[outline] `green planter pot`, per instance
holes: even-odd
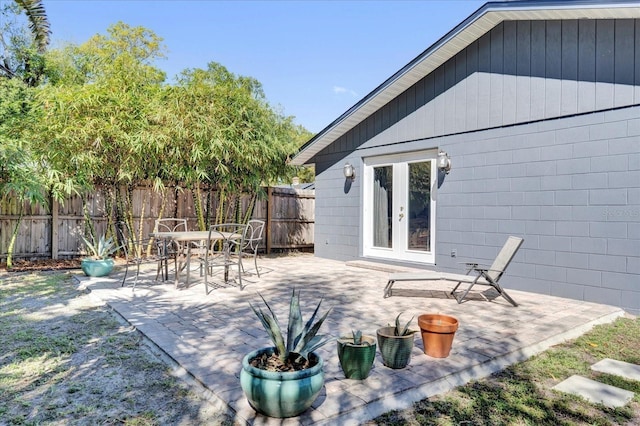
[[[377,336],[378,344],[384,365],[394,369],[400,369],[405,367],[409,364],[414,344],[414,333],[404,336],[395,336],[394,333],[395,327],[391,326],[377,329]]]
[[[297,416],[309,408],[317,398],[324,384],[323,362],[322,358],[313,352],[309,354],[310,362],[315,363],[312,367],[304,370],[292,372],[273,372],[259,369],[250,365],[249,361],[256,357],[266,353],[270,355],[274,352],[275,348],[264,348],[249,353],[244,357],[240,376],[241,386],[250,405],[258,412],[269,417],[284,418]]]
[[[114,266],[114,260],[111,258],[102,259],[98,259],[84,258],[81,262],[81,268],[86,276],[97,277],[107,276],[113,270]]]
[[[341,367],[344,373],[346,378],[360,380],[367,378],[374,362],[376,351],[376,342],[374,338],[370,336],[362,336],[362,344],[358,345],[353,344],[353,337],[342,337],[337,340],[337,350]]]

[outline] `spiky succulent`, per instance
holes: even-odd
[[[275,314],[263,296],[259,294],[268,310],[266,314],[262,309],[256,308],[250,303],[251,308],[261,321],[276,349],[276,353],[279,359],[284,363],[289,357],[292,352],[308,359],[308,353],[310,353],[327,343],[332,339],[321,335],[317,335],[319,329],[331,310],[331,308],[320,318],[314,323],[323,299],[321,299],[310,319],[305,324],[303,320],[299,300],[299,293],[294,289],[291,296],[286,342],[283,334],[282,329],[278,320]]]
[[[395,320],[395,326],[394,335],[397,336],[404,336],[412,334],[416,332],[416,330],[413,330],[409,329],[409,326],[413,320],[415,316],[410,319],[404,326],[401,326],[400,321],[400,317],[402,313],[403,312],[399,313]]]
[[[362,343],[362,334],[361,330],[359,330],[353,331],[352,329],[353,343],[355,345],[361,345]]]
[[[105,235],[102,235],[96,243],[92,236],[92,241],[87,240],[83,235],[82,238],[87,248],[92,254],[93,257],[97,259],[104,259],[108,257],[112,254],[117,251],[118,248],[112,237],[107,239]]]

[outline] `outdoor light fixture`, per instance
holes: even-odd
[[[447,175],[450,171],[451,167],[451,161],[447,153],[441,150],[438,154],[438,158],[437,165],[438,169],[445,172]],[[346,171],[346,167],[345,165],[345,169]]]
[[[349,163],[346,163],[343,168],[343,172],[346,179],[354,180],[355,178],[355,170],[353,166]]]

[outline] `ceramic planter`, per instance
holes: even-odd
[[[322,358],[313,352],[309,354],[309,360],[316,363],[312,367],[304,370],[291,372],[273,372],[259,369],[250,365],[250,360],[265,353],[270,355],[274,352],[275,348],[263,348],[249,353],[244,357],[240,376],[241,386],[250,405],[258,412],[269,417],[284,418],[297,416],[310,407],[320,393],[324,383],[323,362]]]
[[[93,277],[100,277],[107,276],[113,270],[114,266],[114,261],[112,258],[100,259],[84,258],[81,262],[81,268],[85,275]]]
[[[360,380],[367,378],[374,362],[376,351],[376,340],[371,336],[362,336],[362,344],[354,345],[352,337],[342,337],[337,340],[337,350],[340,364],[346,378]]]
[[[394,336],[395,327],[389,326],[387,327],[382,327],[377,330],[377,339],[380,352],[385,366],[395,369],[400,369],[405,367],[409,364],[414,344],[414,333],[403,336]]]
[[[418,323],[423,341],[425,354],[437,358],[443,358],[448,357],[451,349],[455,334],[459,324],[457,319],[450,316],[439,314],[423,314],[418,317]]]

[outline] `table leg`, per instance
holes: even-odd
[[[185,262],[186,274],[187,275],[185,288],[189,288],[190,280],[190,265],[191,249],[191,245],[190,243],[187,247],[187,253]]]

